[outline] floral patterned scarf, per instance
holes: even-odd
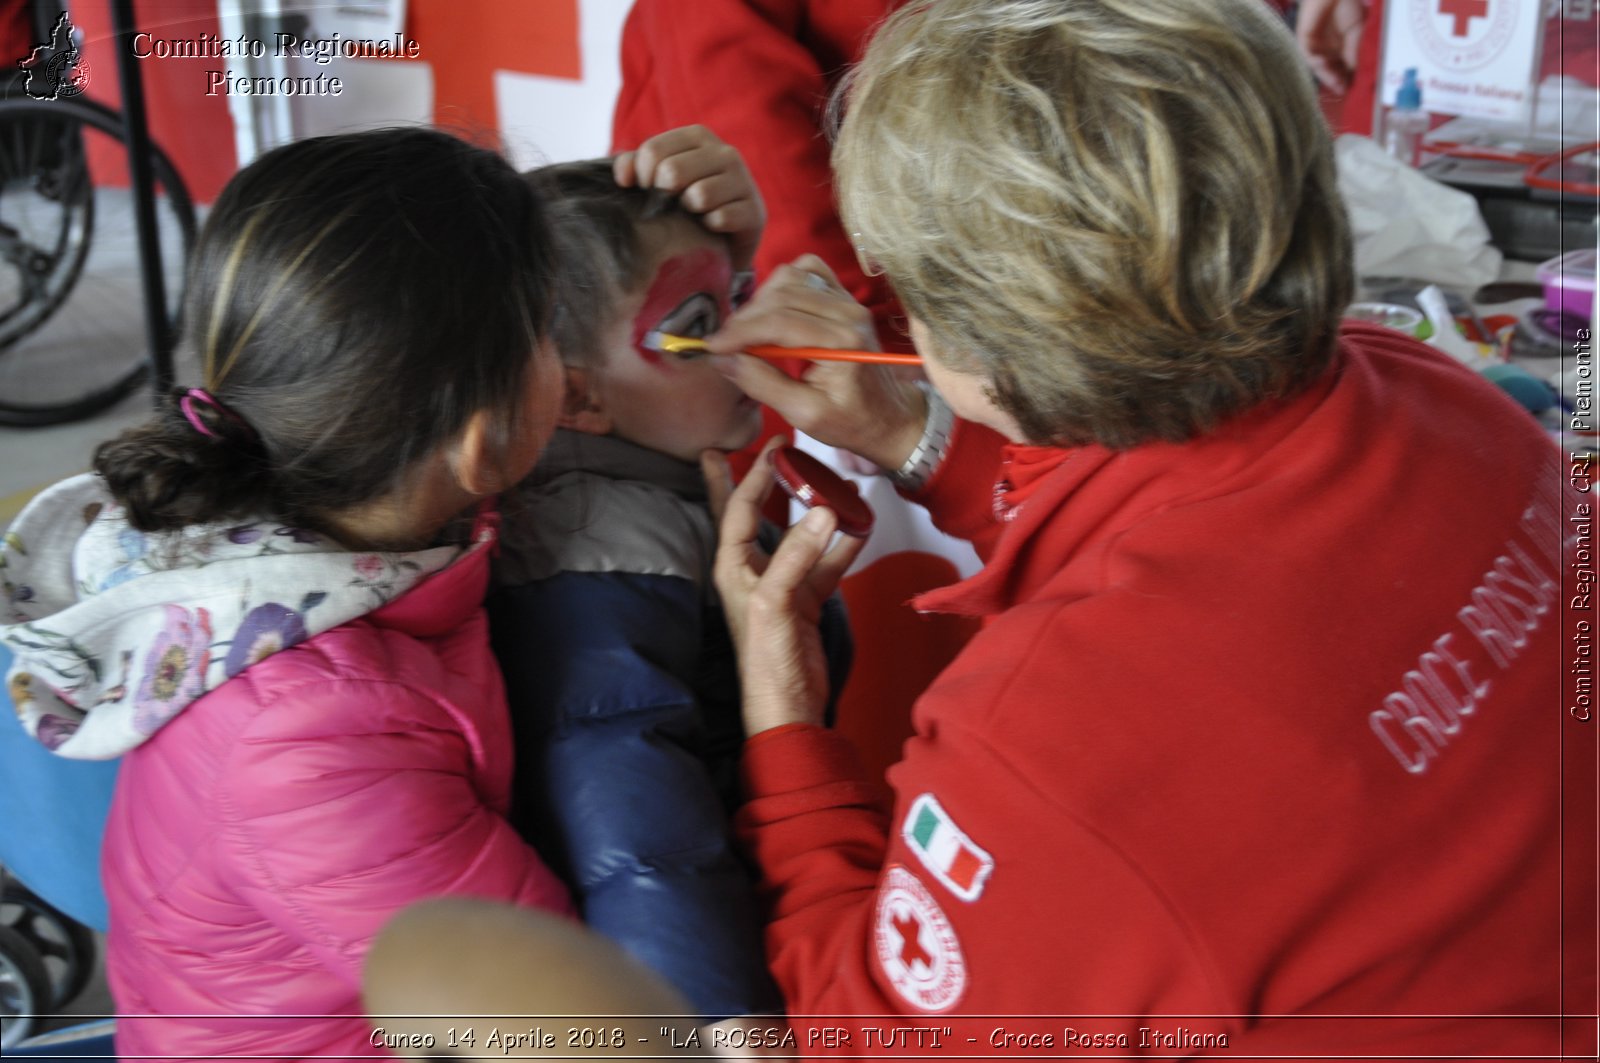
[[[271,654],[373,611],[493,538],[493,531],[481,528],[472,547],[447,546],[406,553],[351,551],[317,534],[267,519],[189,528],[179,532],[147,534],[132,528],[97,476],[88,473],[59,483],[37,496],[16,520],[0,545],[0,640],[16,655],[6,679],[9,696],[25,730],[62,757],[109,760],[139,745],[196,699]]]

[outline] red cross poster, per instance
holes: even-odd
[[[1417,67],[1424,109],[1430,112],[1504,121],[1524,121],[1529,117],[1543,0],[1391,0],[1384,7],[1382,102],[1392,105],[1406,68]]]

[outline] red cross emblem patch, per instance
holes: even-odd
[[[947,1010],[959,1000],[967,984],[967,971],[960,944],[945,914],[927,888],[902,865],[890,865],[880,885],[874,922],[874,941],[879,964],[891,987],[912,1006],[927,1013]]]

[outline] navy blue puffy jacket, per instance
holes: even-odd
[[[751,875],[734,847],[727,821],[737,798],[737,762],[743,738],[733,651],[710,579],[714,533],[698,468],[618,440],[560,432],[530,482],[505,502],[506,529],[489,609],[495,650],[503,668],[519,748],[514,821],[569,885],[586,922],[614,939],[684,992],[704,1020],[782,1010],[782,1001],[766,970],[761,912]],[[837,689],[848,661],[849,641],[841,610],[834,609],[823,624]]]

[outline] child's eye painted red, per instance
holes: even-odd
[[[728,298],[732,277],[731,265],[727,255],[709,247],[702,247],[667,259],[659,267],[634,322],[632,341],[634,347],[649,364],[667,368],[661,353],[644,346],[643,339],[647,333],[659,330],[681,335],[684,328],[700,328],[703,335],[715,330],[729,310]],[[706,320],[714,312],[715,320]]]

